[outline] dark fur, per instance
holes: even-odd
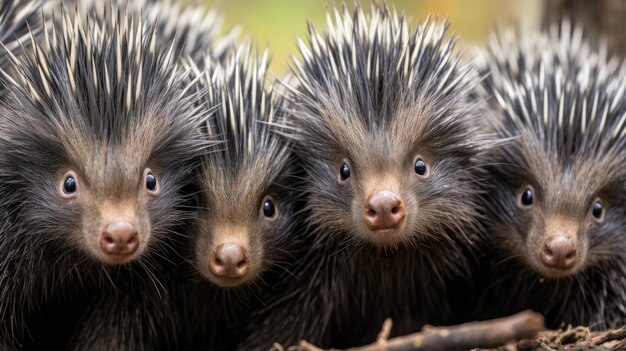
[[[72,13],[77,7],[82,15],[90,15],[101,21],[110,21],[109,11],[126,11],[136,20],[141,20],[155,27],[157,38],[156,44],[163,51],[169,50],[171,45],[176,56],[185,57],[190,56],[199,63],[208,54],[214,59],[220,60],[226,58],[229,52],[234,49],[235,43],[240,31],[236,27],[223,32],[223,19],[220,13],[214,9],[208,10],[203,6],[190,4],[181,5],[179,1],[171,0],[56,0],[47,2],[46,11],[48,21],[54,21],[54,12],[62,5]]]
[[[479,172],[470,159],[478,153],[482,142],[476,126],[479,122],[479,104],[468,99],[468,94],[477,82],[469,68],[458,63],[459,58],[453,49],[454,41],[444,38],[447,23],[438,24],[428,20],[412,33],[405,19],[386,7],[374,6],[369,14],[357,8],[351,13],[344,7],[344,13],[335,10],[335,23],[322,34],[311,27],[309,31],[310,45],[300,44],[303,62],[294,62],[297,79],[290,86],[291,114],[284,133],[295,139],[299,156],[303,159],[307,174],[306,192],[312,247],[294,271],[296,276],[278,302],[258,314],[252,335],[241,349],[267,349],[275,342],[291,345],[303,338],[323,347],[342,347],[363,344],[374,340],[385,318],[390,317],[394,320],[393,335],[416,331],[426,323],[448,323],[452,318],[446,287],[453,281],[468,279],[467,255],[471,250],[471,238],[481,230],[477,220]],[[401,241],[387,246],[373,244],[361,237],[367,230],[359,219],[352,218],[367,196],[362,186],[368,176],[387,174],[378,180],[395,179],[408,211],[407,224]],[[418,178],[414,170],[414,157],[419,154],[427,158],[430,172],[427,179]],[[344,158],[351,162],[352,176],[343,186],[338,183],[339,166]]]
[[[20,56],[24,47],[19,44],[28,45],[29,41],[30,28],[35,33],[39,32],[41,27],[40,14],[42,6],[42,1],[38,0],[5,0],[0,2],[0,42],[10,53],[3,50],[0,54],[0,69],[9,71],[11,67],[9,55]]]
[[[196,88],[203,93],[202,108],[213,112],[213,116],[204,127],[207,137],[215,135],[225,142],[221,150],[203,156],[196,176],[200,206],[193,234],[193,239],[185,281],[177,293],[183,296],[187,318],[181,322],[194,348],[216,350],[233,349],[241,337],[243,328],[251,311],[269,302],[277,285],[276,276],[287,269],[300,245],[296,231],[298,224],[297,166],[289,143],[270,130],[270,125],[284,113],[285,101],[266,81],[267,51],[262,58],[256,56],[248,44],[243,44],[221,64],[206,60],[206,72],[197,70]],[[224,228],[235,228],[238,237],[248,237],[252,266],[249,279],[236,287],[221,287],[212,283],[213,278],[209,269],[209,255],[219,237],[225,235]],[[267,220],[260,209],[266,195],[271,195],[278,210],[277,219]]]
[[[580,28],[572,30],[567,20],[561,27],[554,26],[551,31],[525,36],[504,31],[498,31],[479,66],[486,76],[480,92],[499,113],[498,130],[501,137],[519,137],[516,141],[489,154],[491,179],[488,199],[491,222],[488,239],[485,244],[482,271],[490,272],[476,312],[477,318],[488,318],[505,315],[529,308],[545,314],[547,326],[555,328],[564,324],[585,325],[597,329],[622,326],[626,321],[626,166],[626,145],[625,130],[626,108],[624,70],[616,69],[617,61],[607,62],[605,48],[596,48],[582,37]],[[543,233],[548,219],[554,215],[565,216],[580,225],[577,235],[579,242],[587,243],[585,259],[575,274],[561,278],[549,278],[535,268],[533,253],[525,248],[532,243],[531,232]],[[518,206],[519,190],[528,183],[534,187],[535,201],[532,208],[525,209]],[[605,221],[597,224],[591,217],[591,205],[598,196],[605,204]]]
[[[170,329],[158,327],[152,318],[159,312],[151,309],[164,291],[158,277],[169,266],[168,251],[179,234],[172,230],[186,217],[180,208],[185,201],[180,191],[189,177],[193,157],[203,152],[208,142],[197,132],[202,116],[193,106],[196,95],[187,93],[174,57],[158,50],[153,53],[150,49],[155,39],[153,29],[131,24],[125,14],[117,13],[117,25],[113,29],[100,25],[100,31],[95,30],[95,22],[73,23],[68,17],[62,25],[40,40],[28,54],[12,62],[17,75],[13,78],[3,75],[0,82],[9,94],[0,107],[0,211],[4,225],[0,233],[0,315],[2,322],[0,341],[3,349],[16,347],[27,335],[26,317],[58,302],[69,310],[77,303],[77,296],[116,308],[106,312],[93,308],[90,313],[107,315],[116,310],[121,314],[81,325],[76,344],[81,348],[80,340],[89,340],[89,348],[121,349],[122,344],[134,350],[148,348],[152,336],[167,333]],[[91,233],[89,226],[102,203],[120,204],[126,201],[135,205],[151,228],[145,249],[140,257],[124,266],[106,266],[87,252],[80,233]],[[88,206],[80,196],[69,202],[58,194],[58,178],[67,167],[73,168],[82,180],[82,189],[92,196]],[[143,173],[146,166],[153,169],[160,182],[161,195],[146,198],[140,190],[145,182]],[[132,295],[134,285],[148,285],[141,296]],[[137,329],[141,339],[127,332],[129,325]],[[135,314],[135,319],[127,318],[125,314]],[[92,319],[88,312],[84,321]]]

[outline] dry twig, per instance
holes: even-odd
[[[539,314],[528,310],[508,317],[486,321],[468,323],[456,326],[446,327],[427,327],[424,331],[396,338],[388,339],[392,321],[386,320],[376,342],[372,344],[349,349],[349,351],[406,351],[419,350],[423,351],[444,350],[461,350],[479,347],[485,348],[499,346],[511,340],[534,337],[544,326],[544,318]],[[300,351],[325,351],[303,340],[298,347]]]

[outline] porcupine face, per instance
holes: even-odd
[[[141,257],[147,249],[156,248],[182,216],[176,207],[183,201],[179,192],[188,171],[188,161],[202,146],[195,134],[197,123],[188,97],[184,93],[173,58],[150,50],[154,38],[148,28],[131,24],[124,15],[118,14],[118,23],[111,29],[96,29],[93,22],[73,24],[66,18],[62,29],[57,28],[33,49],[32,53],[13,62],[18,74],[15,80],[4,76],[4,83],[9,88],[9,96],[2,106],[3,112],[1,142],[10,148],[3,160],[4,175],[13,187],[3,187],[16,206],[16,213],[30,226],[37,238],[45,236],[51,244],[64,248],[77,248],[99,262],[114,265],[127,263]]]
[[[247,164],[230,174],[214,173],[215,169],[204,169],[203,183],[212,185],[206,188],[204,197],[206,210],[200,211],[200,222],[196,238],[195,255],[195,266],[204,277],[220,287],[228,288],[240,286],[248,282],[254,282],[258,275],[282,259],[285,254],[283,247],[291,232],[294,201],[290,189],[286,188],[287,177],[278,173],[286,173],[284,155],[279,155],[282,159],[277,165],[270,154],[257,156],[256,162]],[[268,171],[268,166],[276,168]]]
[[[624,234],[624,179],[619,168],[623,168],[611,154],[590,156],[586,155],[575,156],[571,159],[562,159],[557,155],[546,153],[536,136],[526,134],[518,141],[520,161],[510,166],[510,171],[503,175],[502,189],[496,193],[501,211],[507,212],[495,226],[501,237],[495,239],[513,256],[521,256],[530,268],[546,278],[557,278],[575,274],[585,269],[619,254],[624,245],[619,242],[620,234]],[[505,164],[511,160],[495,159],[496,163]]]
[[[267,53],[259,59],[248,44],[244,44],[220,65],[207,62],[209,68],[198,81],[199,90],[207,89],[204,95],[204,107],[213,111],[212,119],[206,125],[207,135],[219,135],[225,142],[222,149],[204,156],[198,175],[199,195],[202,204],[195,239],[195,251],[194,264],[203,277],[220,287],[236,287],[256,280],[259,274],[284,258],[286,245],[294,224],[293,215],[296,198],[293,187],[293,162],[289,145],[270,130],[270,124],[274,123],[277,114],[283,114],[283,99],[275,95],[272,88],[265,83],[265,75],[267,68]]]
[[[308,204],[312,213],[310,219],[323,232],[331,232],[357,244],[367,243],[380,248],[394,248],[404,245],[413,245],[430,240],[447,241],[450,229],[464,233],[472,226],[475,216],[476,184],[470,169],[470,158],[475,152],[475,137],[468,121],[477,115],[477,106],[466,99],[470,80],[468,70],[457,65],[458,58],[452,51],[453,43],[444,38],[446,26],[428,21],[409,33],[408,24],[389,9],[374,7],[368,15],[357,8],[352,15],[344,8],[343,16],[337,13],[325,36],[310,28],[311,49],[301,44],[302,63],[296,62],[297,83],[293,99],[293,114],[296,120],[300,148],[310,179],[308,183]]]
[[[495,191],[490,197],[494,206],[493,242],[508,256],[519,258],[531,270],[547,278],[559,278],[573,275],[621,256],[626,246],[623,239],[626,226],[625,206],[624,127],[626,108],[623,97],[624,83],[614,78],[624,74],[598,55],[585,55],[585,63],[573,58],[575,50],[564,54],[571,56],[567,60],[561,53],[548,48],[539,62],[507,65],[503,62],[492,61],[490,78],[484,84],[503,113],[502,137],[520,136],[517,140],[496,153],[493,159],[492,179],[496,181]],[[569,36],[569,27],[566,23],[560,39],[575,47]],[[509,53],[520,49],[509,45]],[[519,67],[514,72],[507,67]],[[505,46],[501,36],[499,45]],[[548,40],[544,36],[536,41]],[[564,47],[554,44],[549,47]],[[581,49],[589,50],[585,45]]]

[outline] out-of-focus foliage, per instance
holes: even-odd
[[[240,25],[243,35],[251,36],[260,49],[268,46],[272,55],[272,70],[279,75],[288,70],[288,58],[296,51],[295,40],[296,34],[304,36],[306,33],[307,19],[317,26],[324,26],[326,8],[333,4],[341,4],[341,1],[291,0],[199,0],[220,10],[225,17],[226,26]],[[430,13],[441,18],[448,17],[452,25],[452,31],[458,35],[462,44],[482,43],[486,38],[488,32],[498,21],[504,23],[519,23],[528,28],[537,26],[541,19],[543,0],[387,0],[388,4],[403,12],[415,22]],[[370,6],[371,0],[360,0],[361,6]],[[348,6],[353,6],[353,0],[348,0]]]

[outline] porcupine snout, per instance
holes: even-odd
[[[577,258],[577,249],[575,240],[571,237],[562,235],[555,235],[546,239],[540,253],[540,258],[544,265],[551,268],[566,270],[571,268],[576,264]]]
[[[363,220],[367,227],[373,231],[393,229],[400,229],[403,225],[406,214],[402,200],[398,195],[390,191],[374,191],[366,200],[363,215]]]
[[[535,263],[537,270],[547,277],[558,278],[574,274],[585,262],[588,249],[587,236],[584,229],[585,227],[576,219],[566,216],[558,214],[550,214],[542,221],[543,225],[536,226],[530,233],[531,240],[528,242],[530,251],[528,253],[530,260]]]
[[[105,225],[100,236],[100,247],[106,255],[114,255],[124,257],[131,256],[136,252],[139,245],[139,238],[137,229],[135,225],[129,221],[125,220],[116,220]]]
[[[250,270],[250,261],[248,251],[242,246],[237,244],[227,243],[218,245],[211,255],[209,266],[210,269],[213,274],[219,277],[228,278],[243,278]]]

